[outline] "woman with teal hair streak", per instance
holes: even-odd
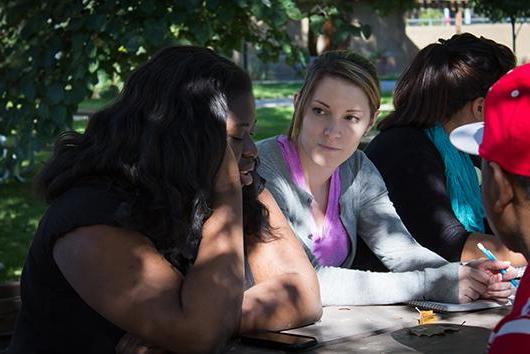
[[[515,55],[505,46],[488,39],[465,33],[429,45],[420,51],[398,82],[394,94],[394,111],[379,123],[380,134],[367,146],[366,153],[381,173],[388,189],[390,198],[406,227],[419,243],[450,261],[467,261],[482,256],[476,245],[481,242],[501,259],[510,261],[515,265],[527,264],[522,256],[509,251],[492,233],[484,218],[479,182],[475,168],[479,161],[473,161],[471,157],[453,147],[449,141],[448,134],[457,127],[467,123],[483,120],[483,102],[490,85],[515,66]]]

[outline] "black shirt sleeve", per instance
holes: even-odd
[[[446,188],[444,165],[441,157],[435,147],[420,129],[410,128],[393,128],[378,135],[370,144],[365,152],[379,170],[389,191],[389,196],[404,224],[415,239],[422,245],[441,255],[449,261],[459,261],[466,239],[469,234],[455,216]]]

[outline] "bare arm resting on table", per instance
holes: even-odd
[[[56,263],[67,280],[86,303],[104,317],[126,331],[148,342],[175,352],[193,353],[214,351],[239,328],[244,281],[241,192],[235,161],[227,168],[224,183],[216,183],[216,200],[213,213],[204,224],[202,238],[195,263],[185,277],[165,260],[146,237],[140,233],[113,227],[98,225],[75,229],[57,241],[53,251]]]
[[[318,282],[315,272],[305,253],[271,194],[267,189],[260,194],[259,199],[269,210],[270,222],[274,238],[269,241],[261,242],[252,237],[247,237],[247,250],[248,262],[256,284],[244,293],[242,318],[240,332],[246,332],[254,330],[278,330],[296,327],[317,321],[320,317],[322,312]]]
[[[265,205],[269,212],[269,220],[273,233],[273,239],[263,242],[251,236],[246,237],[247,258],[254,280],[255,284],[244,293],[240,326],[239,331],[241,333],[259,330],[279,330],[296,327],[315,322],[321,317],[322,311],[318,282],[315,272],[306,255],[269,191],[265,190],[259,195],[259,200]],[[122,346],[125,350],[119,351],[123,354],[160,353],[165,352],[158,348],[154,348],[138,338],[128,335]]]

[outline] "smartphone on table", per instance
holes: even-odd
[[[319,343],[315,337],[302,335],[267,331],[263,332],[257,332],[245,334],[240,336],[242,343],[247,345],[258,346],[289,351],[304,350],[315,346]]]

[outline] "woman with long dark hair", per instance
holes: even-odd
[[[482,121],[484,112],[483,105],[485,95],[492,84],[515,65],[515,56],[507,47],[485,38],[465,33],[429,45],[420,51],[398,81],[394,94],[394,111],[379,123],[378,127],[381,131],[369,145],[365,151],[382,175],[389,192],[390,197],[406,227],[418,242],[450,261],[466,261],[482,257],[477,245],[480,241],[500,258],[516,265],[527,264],[522,255],[511,252],[492,233],[485,221],[478,178],[474,166],[479,167],[479,160],[473,161],[467,154],[460,152],[449,143],[448,134],[457,127],[470,122]]]
[[[37,185],[49,204],[30,248],[21,279],[22,307],[10,348],[11,353],[114,353],[116,346],[125,333],[174,352],[211,352],[236,333],[260,329],[276,330],[316,321],[321,312],[316,276],[278,208],[255,173],[256,149],[250,137],[255,124],[251,83],[247,74],[231,62],[207,49],[194,47],[172,47],[161,51],[132,73],[115,103],[92,116],[84,133],[66,132],[57,140],[53,156],[37,177]]]

